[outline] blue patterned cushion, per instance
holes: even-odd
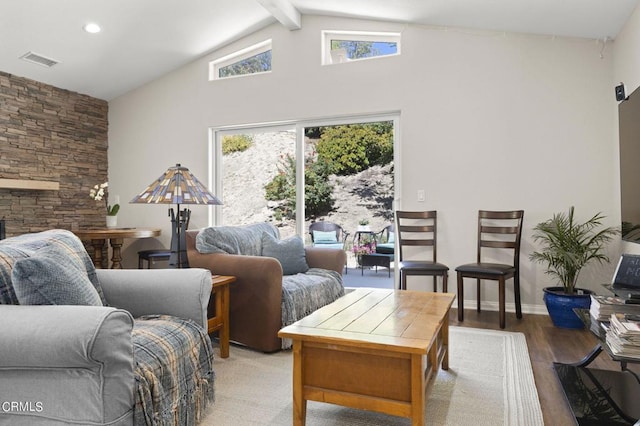
[[[377,253],[386,254],[394,254],[395,247],[393,243],[381,243],[376,245],[376,251]]]
[[[56,250],[55,257],[61,265],[72,266],[85,273],[100,297],[102,304],[106,304],[97,276],[94,266],[83,244],[76,235],[67,230],[56,229],[35,233],[25,234],[0,241],[0,304],[20,304],[12,283],[12,272],[13,266],[18,260],[27,258],[34,255],[42,250]],[[52,252],[48,253],[53,256]]]
[[[336,243],[337,241],[337,236],[336,231],[318,231],[314,230],[313,233],[313,239],[314,243]]]
[[[329,249],[337,249],[342,250],[345,248],[344,247],[343,243],[315,243],[314,242],[313,247]]]
[[[298,235],[284,240],[279,240],[265,232],[262,237],[262,256],[272,257],[277,259],[282,266],[283,271],[283,275],[290,275],[307,272],[309,269],[306,259],[303,240]]]
[[[100,297],[88,277],[86,271],[80,269],[69,263],[61,262],[60,254],[54,249],[41,250],[33,256],[17,260],[14,264],[12,272],[12,280],[15,292],[20,304],[25,305],[76,305],[103,306]]]

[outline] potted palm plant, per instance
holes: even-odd
[[[590,296],[593,292],[587,289],[577,288],[578,277],[583,267],[592,262],[607,263],[609,259],[604,252],[605,245],[619,232],[615,227],[602,228],[603,215],[599,212],[585,222],[579,223],[574,216],[574,207],[571,206],[568,213],[555,213],[552,218],[535,226],[533,237],[534,241],[541,244],[541,250],[533,252],[530,256],[530,260],[545,265],[545,273],[557,279],[561,286],[550,287],[544,288],[544,300],[554,325],[564,328],[583,328],[583,322],[573,313],[574,308],[589,309],[591,300]]]

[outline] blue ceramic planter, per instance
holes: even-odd
[[[580,319],[573,311],[574,308],[590,309],[591,300],[590,296],[593,292],[591,290],[579,289],[575,290],[583,294],[565,295],[563,287],[548,287],[543,289],[544,293],[543,299],[545,303],[550,316],[554,325],[561,328],[578,329],[584,328],[584,324]]]

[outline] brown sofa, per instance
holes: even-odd
[[[230,285],[230,340],[264,352],[274,352],[282,349],[282,342],[277,335],[282,326],[282,290],[283,274],[280,262],[272,257],[255,256],[221,253],[202,254],[196,248],[196,238],[199,230],[189,230],[186,237],[189,266],[208,269],[214,274],[236,276],[236,281]],[[345,264],[346,254],[343,250],[305,247],[306,260],[310,268],[321,268],[335,271],[341,275]]]

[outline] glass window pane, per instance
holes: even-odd
[[[277,226],[283,239],[295,234],[295,201],[296,191],[295,168],[295,130],[258,133],[226,135],[222,137],[223,169],[222,181],[223,185],[222,195],[224,202],[222,208],[224,225],[233,226],[246,225],[261,222],[270,222]]]
[[[221,68],[219,70],[219,77],[221,78],[239,75],[243,75],[271,71],[272,55],[272,50],[267,51],[250,57]]]
[[[398,50],[398,46],[396,42],[363,41],[343,40],[339,40],[333,39],[331,42],[331,50],[344,49],[348,59],[360,59],[381,56],[396,54]]]
[[[350,234],[346,241],[347,263],[350,268],[356,267],[358,247],[353,247],[354,240],[364,242],[357,234],[360,225],[369,227],[371,232],[379,232],[394,221],[393,212],[394,187],[393,146],[393,121],[359,123],[305,128],[305,217],[307,230],[313,221],[329,221],[339,225]],[[307,234],[307,242],[310,243],[310,238]]]

